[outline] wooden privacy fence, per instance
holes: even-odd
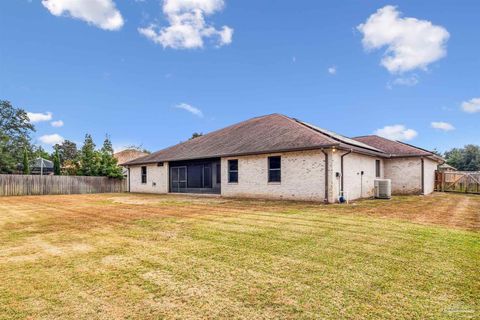
[[[443,192],[454,192],[473,193],[480,194],[480,172],[444,172],[436,171],[435,178],[435,190]]]
[[[76,194],[99,193],[115,193],[127,191],[127,183],[126,179],[114,179],[106,177],[69,176],[53,176],[25,175],[0,175],[0,196],[42,195]]]

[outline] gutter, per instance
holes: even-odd
[[[325,158],[325,190],[324,203],[329,203],[328,198],[329,193],[328,186],[329,182],[328,175],[328,153],[326,153],[324,149],[321,149],[321,152],[324,154]]]

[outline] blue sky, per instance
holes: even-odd
[[[85,1],[63,0],[6,0],[0,2],[0,97],[32,113],[37,129],[35,140],[46,147],[61,137],[81,143],[86,132],[91,133],[99,144],[108,133],[117,148],[136,143],[154,151],[187,139],[194,132],[209,132],[252,117],[272,113],[282,113],[349,136],[377,133],[398,138],[422,147],[443,150],[469,143],[480,144],[480,31],[480,1],[302,1],[196,0],[93,0]]]

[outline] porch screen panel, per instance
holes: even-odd
[[[203,165],[189,165],[188,168],[188,188],[202,188],[203,184]]]
[[[179,187],[183,189],[187,187],[187,172],[186,168],[181,168],[179,171],[179,177],[180,181],[179,183]]]
[[[203,177],[204,177],[203,182],[203,187],[206,188],[211,188],[212,186],[212,173],[211,166],[209,165],[205,165],[203,169],[204,174]]]

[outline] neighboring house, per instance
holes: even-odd
[[[438,170],[444,172],[454,172],[459,170],[457,169],[456,168],[452,166],[447,164],[448,163],[444,163],[440,165],[439,164]]]
[[[402,143],[374,136],[360,137],[351,139],[293,118],[278,114],[272,114],[251,119],[176,145],[125,163],[129,171],[129,188],[130,192],[155,193],[209,193],[232,197],[248,197],[336,202],[342,191],[350,200],[374,196],[374,180],[379,177],[392,179],[392,191],[397,194],[427,194],[433,192],[435,169],[444,160],[431,152]]]
[[[148,153],[144,152],[134,149],[127,149],[114,153],[113,157],[114,156],[117,160],[118,166],[122,166],[122,171],[125,177],[126,176],[127,176],[128,171],[126,167],[122,164],[139,158],[148,155]]]

